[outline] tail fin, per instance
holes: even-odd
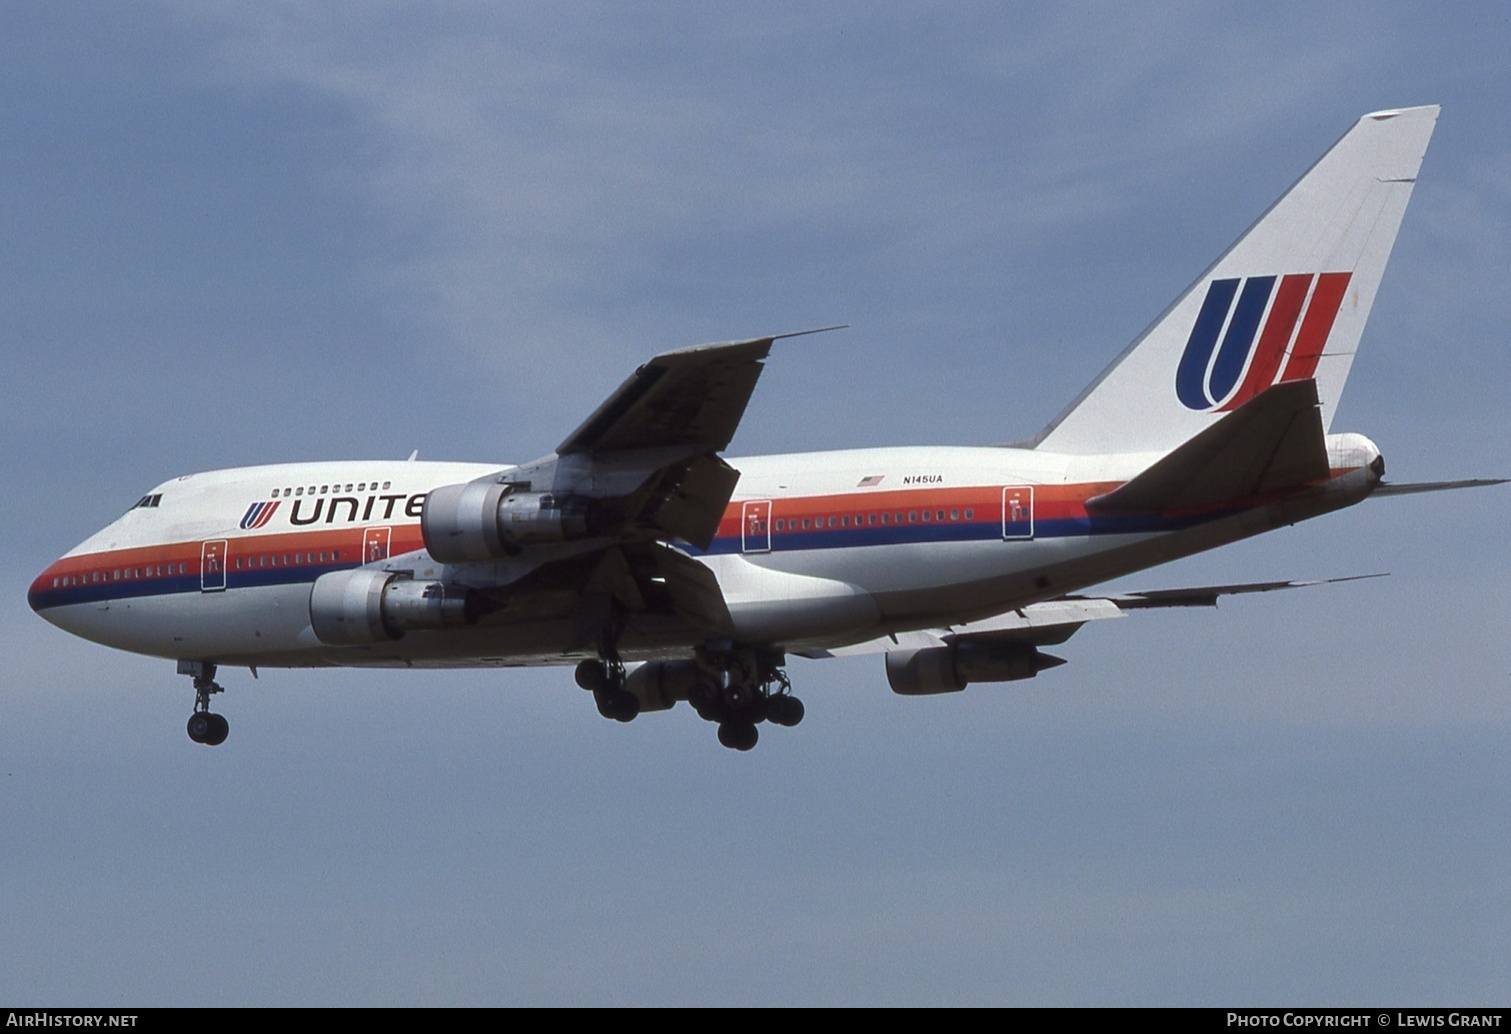
[[[1329,427],[1439,112],[1437,105],[1373,113],[1363,117],[1146,330],[1036,440],[1037,448],[1074,453],[1165,451],[1183,443],[1276,382],[1316,379],[1324,430]]]

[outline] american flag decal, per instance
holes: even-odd
[[[867,476],[860,480],[857,487],[873,487],[881,483],[885,475]]]

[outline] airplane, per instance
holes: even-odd
[[[1429,106],[1366,114],[1049,425],[1030,439],[1006,446],[880,448],[724,459],[773,344],[792,333],[670,351],[650,359],[547,456],[519,465],[408,460],[294,463],[182,475],[154,487],[124,514],[50,565],[30,586],[29,605],[58,628],[107,646],[173,660],[196,692],[187,732],[195,743],[222,744],[229,722],[210,708],[220,668],[335,666],[425,668],[570,664],[604,716],[621,722],[686,701],[736,751],[754,747],[760,723],[794,727],[805,713],[785,670],[787,658],[882,653],[889,686],[900,695],[929,695],[1030,678],[1065,661],[1048,653],[1086,624],[1150,607],[1213,605],[1220,596],[1315,583],[1275,582],[1096,596],[1087,587],[1381,496],[1498,482],[1386,483],[1381,449],[1363,435],[1329,429],[1440,108]]]

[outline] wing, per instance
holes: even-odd
[[[718,452],[728,445],[745,410],[771,346],[778,336],[700,346],[663,353],[641,366],[594,413],[556,448],[557,455],[695,446]]]
[[[728,446],[744,413],[774,341],[840,328],[830,327],[747,340],[698,346],[664,353],[644,364],[558,446],[554,458],[577,470],[587,461],[607,494],[626,500],[621,508],[628,523],[646,530],[651,538],[678,538],[705,549],[713,538],[739,475],[716,455]]]
[[[731,442],[774,341],[799,334],[785,334],[665,352],[646,362],[548,456],[465,483],[439,487],[428,494],[421,520],[426,549],[435,560],[458,566],[453,578],[474,593],[473,617],[498,622],[570,619],[574,649],[638,616],[695,630],[700,637],[729,634],[729,613],[713,574],[671,544],[681,541],[704,549],[710,544],[740,475],[717,455]]]

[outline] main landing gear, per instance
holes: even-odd
[[[192,676],[196,697],[194,710],[187,723],[187,734],[192,741],[212,746],[222,744],[228,736],[228,722],[226,718],[209,710],[211,694],[223,692],[223,688],[214,681],[216,667],[213,663],[196,661],[179,661],[178,673]]]
[[[785,727],[797,726],[805,716],[804,704],[791,693],[791,682],[781,667],[784,659],[778,651],[713,644],[698,650],[695,659],[648,662],[627,677],[623,665],[616,659],[582,661],[574,673],[579,686],[592,691],[601,715],[624,723],[633,720],[641,711],[667,709],[678,700],[688,700],[700,717],[718,725],[718,741],[728,748],[748,752],[759,740],[757,725],[763,721]]]
[[[748,752],[759,740],[757,725],[764,720],[778,726],[793,727],[801,722],[805,712],[803,703],[792,694],[790,680],[781,666],[784,659],[779,652],[731,647],[718,649],[705,648],[698,657],[706,675],[694,683],[688,699],[701,718],[718,724],[718,742],[731,749]]]

